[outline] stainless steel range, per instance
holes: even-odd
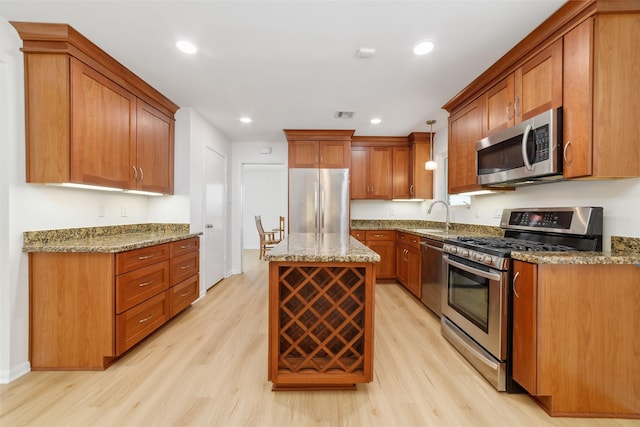
[[[540,208],[504,209],[500,225],[505,231],[505,237],[461,237],[444,240],[443,259],[446,265],[447,286],[442,298],[442,335],[488,380],[500,391],[515,392],[519,388],[511,379],[511,326],[512,276],[511,253],[529,251],[602,251],[602,235],[603,209],[599,207],[568,207],[564,208]]]

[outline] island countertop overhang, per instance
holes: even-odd
[[[325,234],[305,233],[291,233],[281,242],[272,248],[264,257],[265,261],[288,262],[335,262],[376,263],[380,261],[380,256],[353,237],[345,233],[329,233]]]

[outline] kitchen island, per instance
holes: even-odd
[[[380,256],[348,234],[315,234],[293,233],[266,254],[265,258],[269,263],[269,325],[268,378],[273,384],[273,390],[355,390],[356,384],[370,382],[373,377],[373,348],[375,263],[380,261]]]

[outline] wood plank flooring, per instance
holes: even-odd
[[[638,426],[638,420],[550,418],[528,396],[498,393],[441,337],[438,319],[397,284],[380,284],[376,286],[374,382],[358,386],[357,391],[327,392],[272,392],[267,376],[267,262],[256,261],[247,272],[224,280],[210,290],[204,298],[144,341],[107,370],[98,372],[32,372],[8,385],[0,385],[0,426],[279,426]]]

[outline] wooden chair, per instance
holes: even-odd
[[[268,249],[272,248],[275,244],[279,243],[282,239],[275,236],[276,231],[271,231],[265,232],[263,228],[261,220],[261,216],[257,215],[255,217],[256,226],[259,234],[260,244],[259,259],[262,259]]]
[[[283,240],[284,236],[285,224],[285,218],[284,216],[280,216],[279,219],[279,228],[275,229],[273,229],[274,232],[278,232],[279,234],[279,239],[282,240]]]

